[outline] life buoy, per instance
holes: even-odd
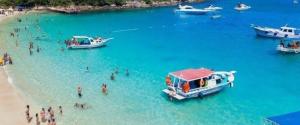
[[[204,87],[205,85],[205,83],[203,79],[201,79],[200,82],[200,87]]]
[[[171,78],[168,76],[167,76],[165,82],[166,80],[166,83],[169,87],[172,83]]]

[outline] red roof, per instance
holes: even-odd
[[[214,72],[208,69],[202,68],[198,69],[188,69],[175,72],[169,73],[172,75],[181,79],[188,81],[194,80],[210,76],[210,75]]]

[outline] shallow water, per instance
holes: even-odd
[[[20,23],[14,20],[4,22],[1,26],[1,48],[10,53],[14,61],[14,65],[9,67],[9,73],[14,79],[14,83],[29,97],[43,107],[63,105],[65,116],[57,118],[59,123],[70,124],[87,124],[91,125],[102,124],[190,124],[209,125],[222,124],[226,125],[241,124],[246,125],[261,124],[263,119],[268,116],[299,110],[300,88],[299,84],[300,69],[300,55],[287,55],[277,53],[275,49],[279,41],[256,37],[254,31],[250,28],[250,24],[278,27],[287,24],[300,28],[299,5],[293,5],[291,1],[272,0],[264,1],[244,0],[253,7],[249,11],[237,12],[232,10],[237,0],[222,1],[217,0],[193,5],[197,7],[204,7],[211,3],[225,8],[219,13],[223,17],[214,20],[210,19],[210,15],[196,16],[175,14],[174,7],[119,11],[96,12],[73,15],[66,15],[46,12],[40,13],[30,13],[20,18],[24,20]],[[205,67],[217,70],[237,70],[235,87],[207,97],[187,100],[182,102],[172,102],[161,92],[165,87],[164,78],[168,72],[192,67]],[[62,41],[74,35],[81,35],[115,37],[106,47],[86,50],[60,50],[65,47]],[[30,56],[27,48],[29,40],[42,48],[41,52]],[[8,34],[16,27],[22,27],[19,37],[19,46],[16,47],[15,38],[9,38]],[[85,111],[77,110],[72,107],[75,102],[87,103],[91,108]],[[116,81],[109,81],[110,75],[117,66],[121,72],[116,77]],[[83,99],[77,99],[76,88],[79,84],[83,87]],[[108,96],[103,95],[100,90],[102,82],[108,84]],[[125,77],[125,69],[129,69],[130,77]],[[85,66],[89,66],[90,72],[85,72]],[[25,32],[25,25],[29,27]]]

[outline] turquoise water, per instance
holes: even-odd
[[[182,15],[174,13],[174,7],[119,11],[96,12],[73,15],[65,15],[45,12],[41,13],[31,13],[21,17],[23,21],[19,23],[15,20],[7,21],[1,25],[1,47],[3,51],[7,51],[12,55],[15,65],[8,67],[9,74],[14,78],[14,82],[24,93],[42,107],[63,105],[65,115],[58,118],[58,122],[69,125],[129,124],[176,124],[180,125],[187,124],[212,125],[220,124],[227,125],[245,125],[262,124],[263,117],[294,111],[300,109],[300,88],[299,84],[300,70],[300,55],[289,55],[277,53],[275,49],[279,41],[255,37],[254,31],[250,28],[250,24],[256,24],[277,27],[287,24],[300,28],[300,6],[292,4],[292,1],[273,0],[263,1],[245,0],[253,9],[240,13],[233,10],[234,5],[240,1],[236,0],[223,1],[217,0],[193,5],[197,7],[204,7],[211,3],[225,8],[220,12],[222,18],[213,20],[207,15],[200,16]],[[217,70],[237,70],[235,87],[207,97],[187,100],[181,102],[171,101],[161,92],[165,87],[164,78],[168,72],[192,67],[205,67]],[[60,50],[64,46],[63,41],[74,35],[83,35],[113,37],[115,38],[105,47],[97,49],[83,50]],[[16,38],[8,38],[9,33],[16,27],[22,27],[19,37],[19,46],[14,45]],[[30,57],[28,50],[28,41],[33,41],[35,45],[39,45],[42,49],[40,53],[35,53]],[[72,107],[75,102],[87,103],[91,108],[85,111],[77,110]],[[116,81],[109,81],[110,75],[117,66],[121,72],[116,76]],[[83,99],[77,99],[76,88],[80,84],[83,88]],[[103,95],[100,89],[102,83],[108,83],[108,96]],[[125,69],[129,69],[130,77],[125,77]],[[89,66],[90,71],[86,73],[85,66]],[[28,31],[23,30],[25,26],[29,26]]]

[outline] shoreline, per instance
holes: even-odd
[[[154,2],[150,4],[148,4],[143,1],[127,1],[124,5],[120,6],[114,5],[115,4],[110,5],[100,6],[80,5],[63,7],[64,6],[49,6],[51,7],[45,6],[37,6],[33,8],[32,9],[32,10],[43,11],[48,11],[60,13],[69,14],[74,14],[88,12],[98,11],[117,10],[137,9],[150,8],[166,7],[171,6],[176,6],[178,3],[178,1],[176,1],[170,0],[172,1],[168,1]],[[201,3],[206,1],[204,0],[198,0],[189,2],[190,3]]]
[[[6,66],[0,66],[0,116],[0,120],[2,124],[9,125],[27,125],[35,123],[34,120],[35,120],[34,115],[35,113],[39,112],[39,107],[30,97],[26,97],[24,93],[22,93],[22,90],[18,89],[13,82],[13,80],[14,79],[10,78],[7,68],[9,68],[5,65]],[[12,19],[16,18],[21,15],[25,14],[25,12],[20,12],[16,11],[12,14],[8,15],[0,15],[0,24],[1,24],[5,21],[10,21],[10,19]],[[30,116],[33,118],[29,124],[26,119],[25,114],[26,105],[30,105]],[[6,50],[3,47],[2,50]],[[2,55],[5,52],[1,52]]]
[[[27,102],[24,97],[22,97],[21,93],[17,90],[13,84],[9,82],[9,78],[5,71],[4,67],[1,67],[0,70],[0,100],[2,100],[4,101],[0,101],[0,120],[3,124],[12,125],[21,125],[28,124],[25,118],[25,107],[27,103]]]

